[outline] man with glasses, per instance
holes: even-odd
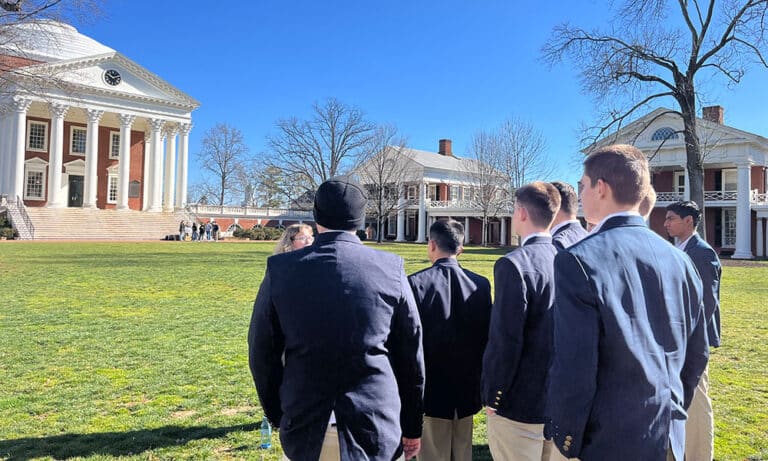
[[[597,150],[584,160],[584,175],[580,179],[582,208],[587,221],[597,223],[591,234],[576,244],[558,253],[555,260],[554,354],[549,376],[548,411],[551,421],[548,431],[559,451],[553,454],[553,459],[578,458],[585,460],[620,459],[626,461],[671,460],[683,461],[686,411],[708,360],[708,345],[702,299],[701,281],[689,258],[648,228],[637,210],[650,185],[648,163],[643,153],[630,145],[612,145]]]
[[[705,316],[710,347],[720,347],[720,302],[719,298],[721,271],[721,264],[716,252],[696,231],[701,215],[698,205],[691,201],[680,201],[667,206],[664,225],[669,236],[676,239],[676,247],[683,251],[690,257],[702,278]],[[708,394],[708,372],[705,368],[696,390],[688,412],[688,419],[686,425],[686,457],[691,460],[712,460],[714,453],[714,425],[712,404]]]
[[[367,197],[360,185],[348,178],[333,178],[321,184],[315,194],[314,215],[319,233],[312,246],[268,257],[266,272],[254,304],[249,333],[249,363],[262,406],[269,421],[280,429],[280,438],[287,460],[360,460],[391,461],[402,455],[410,459],[419,452],[422,424],[424,368],[419,314],[400,257],[363,246],[354,231],[362,226]],[[336,423],[328,421],[333,411]]]

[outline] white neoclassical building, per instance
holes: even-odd
[[[740,259],[767,256],[768,234],[765,229],[768,218],[768,139],[724,124],[724,108],[720,106],[703,107],[703,117],[696,120],[704,161],[704,172],[706,239],[720,253]],[[657,193],[657,202],[650,218],[650,227],[661,235],[666,236],[663,225],[666,206],[676,201],[690,199],[682,121],[668,109],[660,108],[644,116],[600,141],[596,145],[619,142],[633,144],[647,154],[652,172],[652,183]]]
[[[27,207],[114,209],[152,212],[171,211],[186,205],[189,133],[192,126],[191,113],[199,103],[143,67],[112,49],[80,33],[73,26],[51,21],[39,21],[16,25],[11,39],[0,45],[0,70],[4,75],[0,89],[0,193],[9,201],[19,200]]]

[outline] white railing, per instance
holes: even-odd
[[[736,201],[738,198],[738,193],[735,191],[704,191],[704,201]]]
[[[759,193],[758,194],[757,189],[755,189],[751,191],[751,193],[750,202],[756,204],[764,205],[768,205],[768,193]]]
[[[674,202],[684,200],[684,194],[677,192],[657,192],[657,201],[669,201]]]
[[[427,201],[427,207],[436,209],[441,208],[452,208],[471,209],[475,208],[472,202],[468,201],[456,200],[450,200],[446,201]]]
[[[197,215],[226,216],[243,216],[267,218],[302,219],[313,219],[313,215],[312,211],[281,208],[271,208],[226,206],[191,204],[187,206],[188,211]]]

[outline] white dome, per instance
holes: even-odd
[[[24,23],[0,26],[0,34],[3,43],[0,43],[0,54],[6,54],[44,62],[51,62],[74,59],[114,52],[114,50],[80,33],[70,25],[50,20],[38,20]]]

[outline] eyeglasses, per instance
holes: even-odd
[[[312,243],[315,239],[311,236],[303,235],[301,236],[296,236],[291,238],[292,241],[297,241],[307,243]]]

